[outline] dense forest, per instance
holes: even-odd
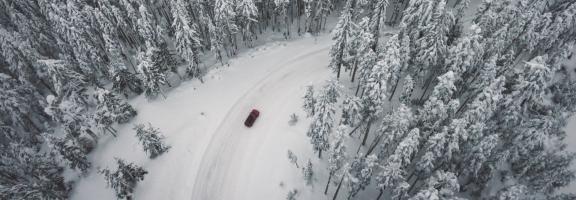
[[[174,80],[202,79],[208,66],[217,62],[224,64],[242,48],[252,47],[258,36],[267,32],[281,33],[286,39],[306,33],[316,34],[325,28],[328,15],[339,6],[338,1],[326,0],[279,0],[273,1],[251,0],[24,0],[0,0],[0,125],[0,199],[68,199],[74,179],[64,178],[61,173],[66,169],[75,170],[80,177],[93,167],[87,156],[97,145],[99,139],[106,135],[117,136],[115,125],[129,122],[138,112],[124,100],[142,94],[153,100],[159,95],[167,99],[165,92],[173,86]],[[115,172],[102,170],[109,185],[116,189],[120,198],[129,198],[136,179],[127,184],[116,184],[118,176],[142,177],[145,173],[131,164],[118,159],[119,169],[127,170]],[[152,158],[168,148],[160,144],[154,128],[144,129],[142,124],[135,129]]]
[[[132,0],[0,0],[0,184],[0,199],[68,199],[76,178],[64,177],[64,170],[71,170],[81,177],[94,168],[87,156],[104,136],[117,136],[116,125],[130,122],[138,113],[126,100],[141,94],[152,100],[159,97],[167,98],[166,91],[175,86],[175,81],[201,80],[213,63],[225,64],[243,48],[250,48],[268,32],[281,33],[286,40],[304,34],[316,35],[326,30],[330,16],[338,17],[331,54],[330,67],[339,78],[318,91],[311,88],[307,91],[304,107],[313,121],[307,134],[316,153],[329,164],[325,193],[331,190],[334,200],[339,195],[354,199],[369,191],[377,199],[576,199],[573,194],[558,194],[556,190],[573,182],[575,175],[570,167],[575,155],[565,151],[563,127],[576,110],[576,87],[562,62],[572,56],[570,52],[576,38],[576,0],[483,0],[478,9],[470,10],[470,0]],[[117,191],[118,198],[130,199],[135,183],[148,173],[141,168],[118,158],[118,171],[103,169],[104,180]],[[158,130],[151,126],[137,125],[134,129],[151,159],[168,150],[169,146],[161,144]],[[354,83],[354,90],[343,89],[342,82]],[[127,181],[121,177],[133,177]]]
[[[576,86],[562,62],[572,57],[571,49],[576,37],[576,0],[483,0],[475,10],[469,10],[470,0],[447,1],[443,0],[377,1],[348,0],[343,8],[334,32],[330,67],[341,81],[332,81],[318,91],[309,88],[304,98],[304,108],[312,120],[308,133],[312,146],[319,157],[329,163],[325,195],[334,181],[333,200],[340,194],[350,199],[406,199],[417,200],[440,199],[576,199],[575,194],[558,194],[557,190],[569,184],[576,178],[570,166],[576,155],[565,151],[566,123],[576,110]],[[401,17],[387,11],[401,9]],[[396,30],[384,35],[383,28]],[[352,90],[341,85],[353,84]]]

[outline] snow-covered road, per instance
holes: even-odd
[[[263,76],[259,75],[253,78],[261,80],[253,85],[230,109],[227,115],[220,123],[217,130],[211,134],[212,139],[201,160],[200,167],[193,189],[192,199],[214,200],[233,199],[255,199],[253,198],[240,198],[239,194],[261,192],[266,188],[255,188],[251,185],[244,184],[249,180],[261,176],[270,176],[262,171],[254,171],[254,169],[266,170],[269,162],[274,162],[273,158],[280,156],[282,161],[286,161],[284,151],[275,151],[268,144],[276,142],[278,133],[286,124],[290,113],[297,111],[287,105],[295,101],[294,97],[300,98],[303,86],[319,78],[326,69],[328,58],[328,48],[324,47],[320,49],[307,52],[303,55],[293,57],[290,61],[277,65],[273,71]],[[252,128],[247,128],[242,124],[245,118],[253,107],[261,111],[261,115]],[[259,190],[252,192],[246,192],[246,190]],[[284,149],[286,147],[276,147]],[[272,184],[276,186],[277,182]]]
[[[90,156],[97,167],[113,166],[113,157],[120,157],[141,165],[150,172],[136,189],[135,199],[187,199],[200,200],[283,199],[290,188],[303,189],[299,170],[288,162],[286,151],[290,149],[300,155],[313,155],[305,137],[307,125],[301,112],[301,98],[304,93],[306,85],[312,84],[319,85],[331,75],[327,67],[330,39],[327,35],[316,38],[305,38],[295,41],[283,43],[272,43],[254,49],[232,60],[231,66],[213,70],[208,74],[206,83],[187,82],[168,93],[168,99],[148,102],[141,96],[131,102],[140,112],[134,123],[150,122],[161,130],[172,147],[168,153],[154,160],[147,159],[136,140],[131,125],[119,127],[120,137],[101,143],[99,149]],[[105,187],[104,179],[94,171],[78,183],[73,194],[73,199],[113,199],[113,192]],[[242,123],[252,107],[261,110],[261,115],[252,128],[246,128]],[[301,122],[294,126],[288,126],[289,114],[298,113]],[[300,161],[301,165],[310,158],[304,157]]]

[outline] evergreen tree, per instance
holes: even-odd
[[[349,166],[346,173],[346,177],[349,189],[348,198],[349,199],[356,196],[360,191],[365,189],[370,183],[372,178],[373,168],[375,167],[377,158],[373,155],[366,157],[359,157],[355,158]]]
[[[57,150],[64,160],[65,159],[71,169],[75,170],[79,170],[83,173],[86,174],[91,166],[91,164],[87,158],[87,152],[85,152],[75,140],[69,140],[57,138],[49,135],[46,139],[49,141],[53,149]]]
[[[33,88],[33,87],[26,82],[18,81],[7,75],[0,72],[0,115],[1,113],[0,121],[4,122],[6,125],[26,131],[26,133],[20,134],[18,135],[19,139],[25,139],[21,142],[30,142],[35,141],[33,133],[39,134],[45,128],[42,126],[37,124],[33,113],[37,113],[39,115],[37,120],[46,120],[42,107],[41,102],[35,100],[43,98]]]
[[[138,182],[143,180],[145,176],[148,172],[142,168],[132,163],[127,163],[123,160],[115,157],[118,166],[116,170],[112,171],[109,169],[105,169],[99,170],[99,173],[103,175],[106,181],[107,185],[115,191],[117,198],[122,199],[133,199],[132,194]]]
[[[389,147],[395,147],[398,142],[407,134],[413,121],[414,115],[409,107],[403,104],[401,104],[395,111],[387,115],[383,118],[378,137],[375,139],[375,143],[370,146],[369,153],[374,149],[379,142],[381,149],[378,155],[382,160],[387,157],[390,151],[394,151]]]
[[[238,18],[237,23],[240,28],[242,35],[243,40],[247,46],[252,46],[252,41],[254,40],[255,34],[254,26],[257,21],[255,18],[257,16],[258,10],[253,0],[240,0],[236,2],[237,18]]]
[[[236,55],[237,47],[235,34],[238,32],[238,28],[234,19],[237,14],[236,14],[233,3],[229,0],[215,0],[214,5],[214,23],[215,33],[220,35],[221,39],[220,40],[223,44],[225,40],[226,42],[228,51],[227,52],[228,56]]]
[[[345,126],[339,126],[336,132],[328,154],[328,161],[329,167],[328,165],[329,177],[323,194],[327,194],[328,188],[333,177],[336,173],[342,169],[346,158],[346,148],[343,139],[344,132],[345,130]]]
[[[169,150],[170,146],[166,145],[163,141],[164,137],[160,134],[159,129],[153,127],[149,123],[147,128],[142,124],[137,124],[134,128],[136,135],[143,147],[144,151],[148,154],[151,159],[153,159]]]
[[[153,47],[146,49],[146,52],[142,52],[139,56],[141,61],[138,67],[139,72],[143,83],[145,93],[148,98],[152,98],[156,96],[160,93],[162,93],[162,88],[161,90],[162,85],[167,84],[167,80],[166,75],[159,64],[159,60],[156,60],[156,55],[159,53],[159,49]]]
[[[69,99],[63,99],[54,97],[50,95],[46,99],[48,105],[45,109],[45,111],[54,121],[59,123],[62,127],[67,137],[72,138],[78,140],[86,134],[92,138],[94,143],[98,140],[98,136],[91,130],[93,124],[93,120],[90,115],[87,115],[88,111],[87,108],[82,99],[78,100],[73,98]]]
[[[386,13],[387,7],[388,9],[389,1],[387,0],[379,0],[372,2],[374,8],[371,14],[370,19],[370,31],[373,37],[374,42],[372,43],[372,47],[371,47],[373,51],[377,51],[379,42],[379,39],[381,35],[381,31],[383,28],[387,14]]]
[[[364,134],[364,138],[362,141],[362,145],[365,145],[370,131],[371,125],[376,119],[383,110],[384,103],[386,99],[387,83],[390,76],[389,72],[390,68],[390,63],[385,60],[380,60],[374,67],[366,80],[364,89],[363,94],[361,98],[363,103],[361,104],[364,106],[363,113],[363,120],[366,124],[366,128]]]
[[[176,49],[179,54],[183,58],[188,62],[187,73],[190,77],[195,78],[200,78],[199,59],[199,52],[201,45],[201,40],[199,37],[196,24],[191,24],[191,20],[188,11],[188,4],[181,0],[171,0],[171,7],[173,10],[174,16],[174,21],[172,25],[175,29],[176,45]]]
[[[137,29],[139,33],[145,42],[145,49],[151,49],[158,48],[163,41],[160,34],[157,29],[155,22],[154,24],[153,16],[148,9],[145,4],[140,4],[138,8],[139,18],[137,18]]]
[[[46,67],[46,70],[50,77],[54,89],[59,96],[69,96],[71,92],[79,90],[87,84],[85,77],[81,74],[75,71],[66,61],[60,60],[41,60],[37,62],[39,62]]]
[[[359,69],[360,74],[366,74],[366,71],[370,69],[375,61],[375,56],[370,54],[373,54],[374,52],[371,47],[374,41],[373,35],[368,31],[369,27],[369,20],[366,16],[360,20],[360,21],[356,27],[357,31],[352,31],[352,34],[348,44],[344,47],[346,47],[345,51],[347,55],[345,61],[348,67],[352,67],[352,74],[351,80],[353,83],[356,79],[356,75]]]
[[[387,96],[389,96],[388,100],[390,101],[394,96],[397,87],[400,80],[404,73],[406,65],[403,65],[399,37],[398,39],[398,35],[394,35],[389,39],[384,47],[383,52],[384,57],[383,60],[385,62],[390,66],[389,73],[390,73],[389,84],[393,86],[389,92],[387,92]]]
[[[415,85],[414,81],[410,75],[408,75],[404,78],[404,82],[403,89],[401,96],[399,98],[400,102],[406,105],[410,105],[412,103],[411,98],[414,91],[414,85]]]
[[[52,154],[43,153],[17,143],[12,143],[7,146],[3,146],[0,152],[0,179],[0,199],[67,199],[69,190],[69,185],[64,182],[64,178],[61,175],[63,168],[58,165]]]
[[[355,25],[352,18],[353,16],[352,9],[353,0],[348,0],[340,18],[338,23],[334,29],[333,34],[333,40],[336,42],[332,45],[332,49],[330,51],[330,56],[332,59],[330,63],[330,68],[337,73],[337,78],[339,78],[342,65],[345,65],[344,60],[346,46],[350,41],[353,38]]]
[[[116,93],[123,94],[127,97],[132,93],[139,94],[143,92],[142,89],[142,80],[138,78],[135,74],[131,73],[127,68],[111,68],[114,70],[110,73],[112,77],[112,90]]]
[[[415,55],[414,62],[419,65],[419,73],[414,76],[417,80],[421,80],[425,89],[422,95],[423,98],[426,95],[427,89],[430,88],[431,82],[439,74],[445,73],[444,65],[448,50],[447,43],[448,38],[447,37],[448,29],[452,26],[453,18],[450,13],[445,10],[446,0],[441,0],[435,7],[434,13],[430,22],[422,31],[424,32],[424,36],[414,41],[417,48],[414,49]]]
[[[95,93],[95,97],[97,104],[96,111],[94,115],[94,118],[98,127],[100,127],[104,132],[108,131],[115,136],[116,130],[110,126],[114,123],[125,123],[134,117],[137,113],[133,107],[126,103],[121,102],[121,100],[115,96],[109,91],[105,89],[98,88]]]
[[[304,179],[306,184],[307,185],[311,186],[313,184],[314,180],[314,173],[312,168],[312,164],[310,160],[309,160],[306,166],[303,170]]]
[[[321,158],[322,152],[329,149],[329,135],[332,131],[334,121],[335,113],[335,105],[339,96],[339,87],[338,83],[334,82],[329,82],[323,89],[323,91],[320,97],[318,97],[318,101],[315,105],[316,111],[309,129],[308,128],[307,136],[310,137],[315,152],[318,152],[319,157]]]
[[[307,86],[306,91],[306,93],[304,97],[304,103],[303,107],[308,117],[313,116],[315,115],[315,111],[316,99],[314,96],[314,91],[313,86]]]
[[[341,115],[342,122],[340,122],[344,125],[350,126],[354,127],[359,126],[362,121],[363,117],[362,112],[363,107],[361,99],[355,96],[350,96],[343,100],[342,117]]]
[[[454,199],[452,200],[460,199],[455,195],[459,190],[460,186],[459,186],[457,178],[454,174],[450,172],[438,171],[432,176],[428,179],[424,187],[417,193],[409,199],[412,200],[438,199]]]

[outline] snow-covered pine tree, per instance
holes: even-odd
[[[36,150],[17,143],[13,143],[5,146],[0,146],[0,175],[0,183],[3,187],[0,187],[0,199],[65,199],[69,198],[68,193],[70,189],[68,184],[64,183],[64,177],[60,176],[64,169],[56,161],[53,155],[36,151]]]
[[[364,131],[364,137],[362,141],[362,145],[365,145],[372,124],[380,114],[383,110],[383,107],[386,100],[387,84],[390,75],[389,71],[392,66],[387,62],[385,60],[381,60],[375,65],[365,81],[365,85],[363,89],[363,94],[361,97],[363,104],[364,108],[362,113],[364,114],[363,119],[364,123],[366,123],[366,127]]]
[[[447,43],[448,38],[447,35],[449,30],[453,23],[453,17],[450,11],[445,10],[446,1],[444,0],[438,2],[434,9],[434,13],[429,24],[423,29],[424,35],[415,41],[414,56],[414,63],[419,66],[418,74],[414,74],[413,78],[414,78],[423,85],[424,91],[422,94],[421,101],[425,96],[429,88],[431,88],[432,82],[438,75],[446,72],[445,65],[448,48]]]
[[[98,88],[95,92],[95,98],[97,103],[95,116],[96,122],[102,129],[108,131],[113,134],[116,132],[111,126],[113,122],[120,123],[126,123],[135,116],[136,116],[137,112],[130,104],[123,102],[111,92],[107,90],[102,88]]]
[[[402,34],[406,34],[406,36],[410,38],[410,41],[414,42],[420,38],[424,27],[431,23],[430,22],[432,18],[434,11],[435,2],[431,0],[410,0],[409,4],[404,12],[404,15],[401,22]]]
[[[390,160],[384,164],[381,168],[380,172],[375,177],[376,182],[378,190],[379,188],[379,193],[376,199],[379,200],[382,196],[386,190],[394,190],[397,196],[405,196],[406,192],[404,185],[408,184],[405,179],[406,173],[403,169],[399,162],[394,162],[399,160],[397,159],[393,160]]]
[[[155,128],[149,123],[147,128],[144,124],[137,124],[134,128],[136,135],[143,147],[144,151],[148,154],[151,159],[153,159],[169,150],[171,147],[163,143],[164,136],[161,135],[159,129]]]
[[[188,12],[188,3],[182,0],[171,0],[171,7],[173,11],[174,19],[172,26],[175,30],[175,37],[176,49],[180,56],[185,59],[188,63],[186,71],[189,76],[193,78],[200,78],[200,71],[199,66],[200,62],[199,57],[201,45],[201,40],[199,37],[196,24],[192,24],[191,19]]]
[[[312,85],[306,87],[306,92],[303,98],[304,98],[304,103],[303,107],[305,112],[306,112],[307,116],[311,117],[315,115],[316,106],[316,102],[317,100],[314,96],[314,89]]]
[[[359,72],[358,83],[355,93],[355,95],[359,96],[362,98],[366,89],[368,83],[369,77],[372,73],[372,71],[376,64],[377,60],[377,56],[375,52],[373,52],[371,48],[368,48],[367,53],[366,51],[364,55],[362,58],[358,67]],[[360,89],[362,89],[362,92],[360,92]]]
[[[143,86],[142,80],[138,78],[135,74],[131,72],[125,67],[119,68],[111,67],[111,71],[110,73],[112,77],[112,89],[115,93],[122,94],[126,97],[133,93],[136,94],[142,94],[142,84]]]
[[[275,11],[275,12],[278,16],[284,22],[280,22],[286,27],[283,34],[286,40],[290,37],[290,28],[291,24],[289,19],[293,19],[292,12],[293,10],[292,5],[293,3],[289,0],[274,0],[274,5],[276,6]],[[290,7],[290,10],[287,9]]]
[[[349,189],[348,198],[349,199],[356,196],[359,192],[365,189],[370,183],[372,179],[373,168],[376,166],[377,157],[375,155],[371,155],[366,157],[363,156],[354,158],[354,159],[349,165],[345,175],[346,176],[347,184]]]
[[[324,192],[326,196],[331,181],[333,176],[334,176],[344,167],[346,156],[346,147],[344,143],[344,131],[346,130],[346,126],[341,126],[337,128],[337,129],[333,139],[332,143],[328,152],[328,162],[329,166],[328,167],[329,175],[327,183]]]
[[[448,50],[448,54],[447,58],[446,63],[449,69],[457,74],[461,74],[462,77],[458,77],[461,81],[465,83],[469,81],[468,78],[475,78],[475,74],[479,72],[479,71],[476,67],[482,62],[484,54],[484,46],[483,39],[480,28],[476,25],[472,24],[470,28],[470,33],[464,37],[460,39]]]
[[[236,18],[238,19],[236,22],[238,25],[242,34],[242,38],[246,46],[251,47],[252,43],[255,38],[255,25],[257,21],[256,17],[258,13],[258,10],[253,0],[240,0],[235,2],[236,6],[237,14]]]
[[[373,55],[374,51],[371,49],[373,42],[373,37],[371,33],[369,33],[369,18],[364,16],[360,21],[356,27],[357,31],[353,31],[349,43],[345,46],[346,58],[345,62],[352,68],[351,80],[353,83],[356,79],[357,73],[360,67],[360,76],[362,77],[363,72],[370,69],[375,61],[375,56],[368,54],[371,52]]]
[[[406,195],[406,191],[404,186],[407,184],[406,173],[404,169],[411,163],[413,158],[419,149],[420,139],[419,129],[414,127],[407,135],[397,146],[393,154],[389,157],[382,167],[382,169],[376,177],[377,185],[380,191],[377,200],[381,197],[383,193],[386,189],[392,189],[396,196],[402,196]]]
[[[306,185],[310,186],[313,185],[314,179],[315,179],[314,176],[315,175],[313,170],[313,166],[310,160],[308,160],[308,162],[305,168],[303,168],[303,174]]]
[[[415,84],[414,81],[410,75],[406,75],[404,78],[403,90],[401,95],[399,98],[400,102],[403,104],[407,105],[411,105],[412,103],[412,99],[411,99],[414,89]]]
[[[68,138],[73,138],[78,140],[86,134],[92,138],[94,143],[96,143],[99,137],[91,130],[93,123],[91,116],[86,114],[89,113],[88,109],[84,103],[86,102],[80,102],[76,99],[60,99],[50,95],[46,97],[47,105],[44,110],[54,121],[59,123],[62,127],[64,131]]]
[[[102,169],[98,172],[103,175],[106,181],[108,187],[112,188],[115,192],[117,198],[131,200],[132,198],[132,194],[138,182],[143,180],[145,176],[148,172],[141,167],[136,165],[132,163],[127,163],[123,159],[115,158],[117,164],[117,168],[114,172],[109,169]]]
[[[398,35],[392,35],[389,39],[384,46],[381,53],[382,57],[381,61],[385,62],[388,67],[389,65],[388,74],[389,72],[387,85],[393,86],[391,87],[387,87],[386,95],[389,97],[388,99],[390,102],[396,92],[396,88],[400,80],[404,73],[404,69],[405,65],[402,64],[401,49],[399,40]]]
[[[341,93],[342,87],[338,81],[333,80],[329,80],[327,84],[323,89],[323,95],[327,98],[330,103],[335,104],[336,104],[339,98]]]
[[[157,31],[155,20],[154,22],[154,17],[149,10],[145,4],[140,4],[138,8],[139,18],[137,18],[137,28],[139,33],[143,39],[145,43],[145,48],[147,49],[158,48],[163,41],[161,34]]]
[[[84,6],[81,2],[62,2],[50,0],[39,1],[40,9],[43,10],[49,21],[52,29],[60,37],[57,37],[58,44],[64,55],[66,62],[71,63],[79,73],[86,77],[86,81],[92,83],[96,83],[98,75],[105,74],[103,66],[107,66],[105,62],[107,60],[106,53],[101,47],[102,41],[97,29],[97,24],[93,18],[92,8],[88,6]]]
[[[48,74],[50,78],[54,89],[59,96],[69,96],[71,92],[79,90],[87,84],[86,79],[83,75],[74,70],[67,61],[59,60],[39,60],[38,62],[45,67]]]
[[[332,38],[335,42],[332,46],[330,53],[331,60],[330,63],[330,68],[337,73],[337,78],[341,77],[340,76],[342,65],[349,65],[349,63],[345,63],[344,59],[346,47],[355,34],[356,26],[352,18],[353,13],[353,9],[352,5],[355,0],[347,0],[346,6],[343,10],[338,23],[333,31],[333,38]]]
[[[361,99],[355,96],[347,96],[349,97],[345,98],[342,104],[342,109],[341,124],[353,127],[357,127],[360,126],[363,118],[362,111],[363,107]]]
[[[214,0],[214,25],[215,33],[220,35],[221,39],[219,39],[228,51],[227,52],[228,56],[236,55],[237,47],[236,35],[238,28],[234,19],[237,15],[235,11],[233,2],[230,0]]]
[[[414,115],[409,107],[401,103],[396,110],[389,114],[383,117],[381,125],[379,132],[379,135],[375,138],[368,151],[368,154],[372,152],[378,144],[380,147],[380,151],[378,155],[380,159],[384,159],[389,156],[389,152],[393,152],[398,143],[408,132],[413,121]]]
[[[6,74],[0,73],[0,120],[7,126],[17,129],[22,130],[20,134],[17,135],[18,139],[25,143],[37,141],[34,137],[42,132],[46,128],[34,121],[43,121],[48,119],[44,114],[42,105],[40,105],[41,101],[36,101],[42,98],[32,86],[28,82],[22,81],[18,81]]]
[[[498,191],[495,195],[495,199],[502,200],[518,200],[525,199],[529,198],[529,192],[527,187],[523,185],[519,184],[516,184],[511,186],[505,187]]]
[[[428,179],[422,189],[408,200],[419,200],[442,199],[460,199],[456,195],[460,188],[457,177],[453,173],[449,172],[442,171],[438,171]]]
[[[381,30],[382,30],[386,20],[386,11],[388,8],[388,4],[389,6],[388,0],[377,0],[372,2],[373,9],[370,16],[370,23],[369,27],[370,33],[371,33],[373,38],[373,42],[371,47],[373,51],[377,52],[378,50],[379,40],[381,37]]]
[[[329,149],[329,135],[332,131],[333,125],[335,118],[335,114],[336,110],[335,105],[339,96],[339,86],[337,82],[331,81],[324,87],[321,95],[317,97],[317,101],[315,104],[315,114],[313,117],[312,122],[307,132],[307,136],[310,137],[311,142],[313,145],[314,151],[318,153],[319,158],[321,158],[322,152]]]
[[[86,174],[91,166],[91,164],[88,160],[85,150],[81,148],[79,144],[74,140],[63,138],[58,138],[51,135],[45,134],[45,138],[48,142],[51,149],[55,149],[66,162],[70,168],[70,169],[75,170],[80,170],[84,174]]]
[[[452,96],[456,90],[455,81],[457,79],[457,75],[454,72],[450,71],[438,77],[438,82],[428,100],[424,103],[424,107],[420,113],[419,119],[422,123],[421,132],[428,132],[430,130],[434,130],[439,128],[442,121],[444,120],[454,113],[458,105],[459,105],[458,100],[453,100]],[[427,133],[424,135],[428,135]]]
[[[143,83],[144,91],[147,97],[150,98],[156,97],[159,93],[163,95],[161,87],[168,83],[166,75],[161,66],[159,66],[159,61],[156,56],[160,50],[154,47],[149,47],[145,52],[141,52],[139,56],[140,58],[140,63],[138,66],[139,73],[141,77]]]

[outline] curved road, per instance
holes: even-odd
[[[328,56],[328,46],[307,53],[295,52],[301,54],[277,67],[271,72],[265,75],[258,75],[261,79],[255,84],[239,99],[235,103],[212,135],[210,142],[202,158],[193,188],[191,200],[223,200],[242,199],[242,193],[249,193],[251,189],[256,190],[260,189],[245,185],[245,179],[250,170],[256,168],[254,159],[259,159],[254,155],[266,150],[261,148],[267,141],[275,139],[271,135],[279,128],[278,124],[285,123],[289,112],[283,109],[285,104],[293,103],[294,97],[301,98],[303,86],[323,78],[327,74]],[[252,108],[256,108],[261,111],[261,115],[252,128],[248,129],[243,124],[244,119]],[[284,153],[276,156],[284,157]],[[265,177],[266,174],[259,174]]]

